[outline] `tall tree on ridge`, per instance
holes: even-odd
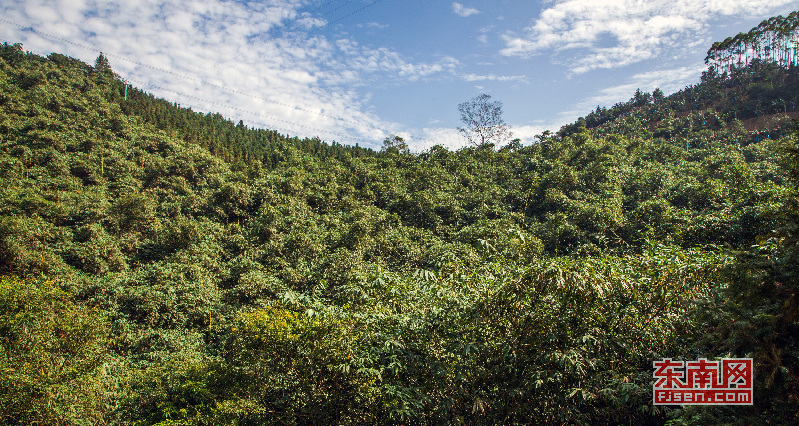
[[[490,102],[490,95],[484,94],[458,105],[458,110],[461,114],[461,119],[467,127],[458,127],[458,131],[468,140],[470,144],[476,147],[486,147],[492,144],[497,145],[502,144],[511,138],[510,126],[502,120],[502,103],[498,101]]]

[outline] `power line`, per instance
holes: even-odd
[[[171,89],[131,79],[124,79],[125,84],[134,83],[144,86],[149,86],[153,88],[174,93],[178,95],[206,103],[212,105],[237,111],[242,113],[255,115],[275,121],[282,122],[297,127],[303,128],[323,134],[334,135],[340,136],[346,139],[370,143],[368,140],[355,137],[334,131],[320,129],[261,113],[209,100],[192,95],[187,94]],[[292,132],[287,128],[282,128],[266,123],[260,123],[268,130],[280,130],[284,131],[288,134]],[[26,49],[30,52],[36,53],[46,58],[46,53],[33,49]]]
[[[103,53],[104,55],[125,61],[139,66],[157,71],[190,81],[194,81],[208,86],[232,93],[249,97],[254,99],[292,109],[328,118],[355,126],[364,126],[364,123],[351,120],[345,118],[316,111],[258,96],[252,93],[244,92],[224,86],[210,82],[202,78],[186,75],[131,59],[121,55],[112,53]],[[140,84],[167,91],[214,105],[268,118],[272,120],[279,121],[298,127],[305,128],[325,134],[338,135],[348,139],[371,143],[368,140],[343,134],[335,131],[319,129],[275,117],[212,101],[207,100],[191,95],[181,93],[174,90],[150,84],[138,82]],[[98,51],[95,47],[80,43],[41,31],[31,26],[25,26],[0,17],[0,22],[31,32],[50,39],[91,51]],[[376,4],[384,0],[376,0],[348,14],[328,23],[326,27],[342,20]],[[394,132],[387,132],[383,129],[366,124],[366,127],[386,134]],[[433,142],[429,140],[411,135],[411,138],[425,142]],[[319,9],[336,1],[332,0],[315,10]],[[320,26],[315,32],[325,28]],[[43,52],[41,56],[47,56]]]
[[[219,61],[212,68],[212,71],[219,67],[232,60],[231,56],[235,56],[237,52],[235,51],[231,51],[226,54],[220,55]],[[345,6],[355,0],[348,0],[345,4],[341,5],[326,13],[321,16],[325,16]],[[307,13],[311,14],[338,0],[332,0],[319,7]],[[256,39],[255,43],[261,43],[257,40],[263,37],[259,35]],[[291,23],[297,23],[300,19],[293,19]],[[241,53],[250,51],[253,49],[246,49]]]
[[[161,68],[128,58],[124,56],[112,53],[104,53],[104,55],[118,59],[146,68],[161,72],[186,80],[193,81],[215,88],[239,95],[246,96],[254,99],[300,111],[333,119],[341,122],[359,126],[364,124],[362,123],[347,119],[342,117],[311,110],[294,105],[291,105],[281,102],[259,96],[252,93],[241,91],[210,82],[202,78],[185,75],[169,70]],[[91,51],[97,51],[95,47],[90,46],[40,31],[30,26],[26,27],[0,17],[1,22],[29,31],[44,37],[48,38]],[[368,126],[373,129],[383,131],[383,130],[372,126]]]
[[[309,36],[322,30],[338,22],[362,11],[384,0],[375,0],[375,1],[339,18],[313,30],[309,32],[305,35]],[[212,69],[215,70],[225,64],[233,60],[232,58],[217,63]],[[262,53],[263,54],[269,53],[278,48],[277,41],[276,42],[276,46]],[[242,54],[254,50],[254,46],[241,51]],[[337,10],[355,0],[351,0],[344,4],[332,10]],[[331,11],[322,16],[325,16],[333,11]],[[299,37],[298,37],[293,40],[299,40]],[[261,43],[260,41],[255,43]],[[333,3],[330,2],[326,4]]]
[[[192,99],[220,107],[226,108],[247,114],[251,114],[287,124],[317,132],[321,134],[325,134],[339,136],[346,140],[358,141],[366,143],[373,143],[371,141],[334,131],[321,129],[272,116],[262,113],[220,103],[180,92],[173,89],[163,87],[134,80],[128,79],[126,81],[143,85],[147,85],[154,88],[166,91]],[[271,124],[261,123],[267,130],[284,130],[289,134],[288,128],[279,128]],[[410,135],[411,139],[423,142],[434,142],[430,140],[418,137],[414,135]],[[369,126],[371,129],[382,130]]]
[[[307,13],[313,13],[325,7],[330,4],[331,4],[338,0],[331,0],[326,3]]]
[[[374,5],[383,1],[384,0],[376,0],[371,3],[356,10],[342,17],[327,24],[325,27],[331,25],[349,17],[362,11]]]
[[[295,127],[303,128],[323,134],[336,135],[341,137],[347,139],[370,143],[368,140],[329,130],[325,130],[279,118],[265,114],[209,100],[196,96],[187,94],[171,89],[130,79],[128,81],[142,85],[147,85],[153,88],[171,92],[181,96],[203,102],[212,105],[237,111],[242,113],[255,115],[271,120],[285,123]]]
[[[326,16],[336,11],[353,2],[355,0],[348,0],[346,3],[342,4],[331,10],[330,10],[321,16]]]
[[[293,126],[324,134],[339,136],[343,138],[342,140],[360,141],[368,144],[373,142],[365,139],[330,130],[321,129],[287,120],[262,113],[209,100],[177,91],[173,89],[167,88],[130,79],[127,79],[128,82],[136,83],[140,85],[147,85],[153,88],[171,92],[178,95],[206,103],[212,105],[237,111],[241,113],[250,114],[266,118],[270,120],[284,123]],[[287,128],[279,128],[271,124],[261,123],[266,128],[270,130],[284,130],[289,133]],[[418,137],[414,135],[409,135],[412,139],[424,142],[434,142],[429,140]],[[383,130],[368,126],[369,128],[382,131]]]
[[[141,86],[147,86],[151,88],[158,89],[219,107],[228,109],[265,118],[270,120],[284,123],[294,127],[302,128],[319,133],[320,135],[324,134],[343,137],[343,140],[360,141],[368,144],[373,142],[365,139],[334,131],[321,129],[272,116],[262,113],[209,100],[193,95],[191,95],[169,88],[128,78],[122,79],[126,84],[135,83]],[[290,129],[285,127],[279,127],[272,124],[250,120],[254,123],[261,124],[265,130],[285,131],[287,135],[291,133]],[[411,134],[408,136],[413,140],[434,143],[431,140]],[[27,49],[27,51],[36,53],[43,57],[47,57],[46,53],[33,49]],[[367,125],[368,128],[386,133],[381,129]]]

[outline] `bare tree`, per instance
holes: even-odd
[[[465,123],[465,128],[458,127],[458,131],[468,140],[471,145],[478,147],[485,147],[502,144],[511,138],[510,126],[503,121],[502,116],[502,103],[497,101],[495,102],[490,102],[491,97],[486,93],[474,98],[469,101],[458,105],[458,109],[461,114],[461,120]]]

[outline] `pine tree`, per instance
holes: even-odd
[[[109,62],[105,55],[101,52],[95,61],[94,68],[95,71],[101,74],[112,73],[112,70]]]

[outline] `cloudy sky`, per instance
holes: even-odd
[[[287,134],[378,148],[388,134],[402,135],[417,152],[438,143],[455,148],[465,143],[454,129],[460,125],[457,105],[483,93],[503,103],[503,117],[517,137],[528,143],[543,130],[555,130],[601,105],[606,106],[629,99],[637,87],[649,92],[658,86],[668,94],[698,81],[708,47],[714,42],[754,27],[765,18],[799,9],[799,0],[551,0],[535,1],[485,0],[267,0],[257,1],[215,0],[127,0],[123,2],[88,0],[5,0],[0,3],[0,39],[39,54],[63,53],[92,63],[101,50],[107,55],[114,70],[136,87],[201,112],[219,112],[233,120]]]

